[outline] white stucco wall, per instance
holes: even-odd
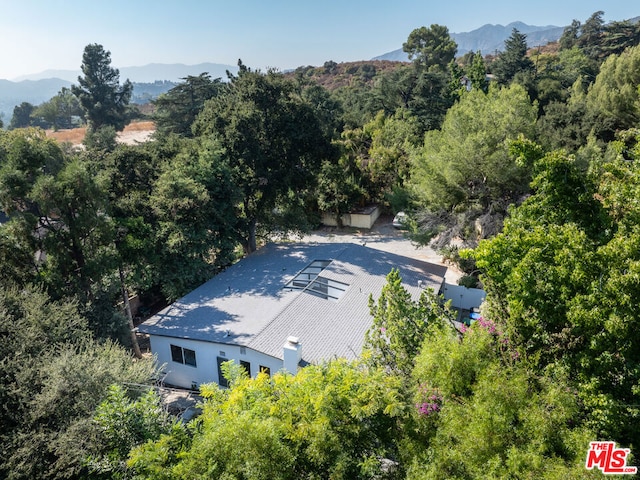
[[[469,309],[480,306],[486,297],[486,293],[484,290],[449,284],[445,282],[443,292],[445,300],[451,300],[453,308]]]
[[[380,216],[380,209],[376,206],[371,212],[366,214],[356,213],[350,213],[350,225],[353,227],[360,228],[371,229],[375,222]]]
[[[251,369],[251,376],[255,377],[260,371],[260,366],[268,367],[272,375],[283,369],[283,361],[248,348],[244,349],[243,354],[240,347],[236,345],[223,344],[151,335],[150,340],[151,350],[156,356],[159,364],[164,366],[163,371],[166,375],[163,380],[166,384],[189,388],[205,383],[219,383],[217,361],[217,357],[222,357],[228,360],[235,360],[237,364],[242,360],[250,363]],[[172,361],[170,345],[174,345],[196,351],[196,367]]]
[[[347,213],[341,216],[342,225],[357,228],[371,229],[375,222],[380,217],[380,208],[376,206],[374,207],[370,207],[367,212],[353,212]],[[329,226],[337,226],[337,220],[335,214],[327,212],[322,212],[322,224]]]

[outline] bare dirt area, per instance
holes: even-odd
[[[117,141],[122,144],[133,145],[149,141],[152,135],[155,131],[155,124],[151,121],[140,121],[133,122],[126,126],[122,132],[118,132],[117,137]],[[74,146],[81,147],[86,133],[86,127],[78,127],[80,128],[54,131],[48,129],[46,133],[48,137],[56,139],[59,143],[69,143]]]
[[[348,242],[362,244],[375,249],[437,264],[447,266],[446,281],[451,284],[457,284],[458,279],[465,274],[454,265],[443,262],[442,256],[428,246],[419,246],[410,241],[406,236],[405,232],[393,227],[391,216],[381,215],[370,230],[347,227],[340,228],[336,227],[322,227],[303,237],[292,237],[287,240],[314,243],[337,243]]]

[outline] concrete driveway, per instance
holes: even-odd
[[[442,261],[442,256],[429,247],[418,246],[405,237],[405,232],[392,227],[392,216],[380,216],[371,230],[346,227],[341,228],[335,227],[323,227],[301,238],[290,238],[289,240],[305,242],[330,243],[338,243],[349,242],[361,244],[365,243],[369,247],[383,251],[442,265],[447,266],[446,281],[451,284],[457,284],[457,280],[465,274],[452,265]]]

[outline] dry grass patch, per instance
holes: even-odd
[[[133,122],[126,126],[123,132],[119,132],[118,137],[125,139],[125,143],[145,141],[155,130],[155,124],[151,121],[138,121]],[[86,135],[86,127],[80,127],[78,128],[54,131],[47,129],[46,134],[48,137],[56,139],[59,143],[70,143],[73,145],[81,145]]]

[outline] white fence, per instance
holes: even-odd
[[[456,308],[469,310],[475,307],[479,307],[486,297],[486,293],[483,289],[468,288],[461,286],[444,283],[444,298],[451,301],[452,306]]]

